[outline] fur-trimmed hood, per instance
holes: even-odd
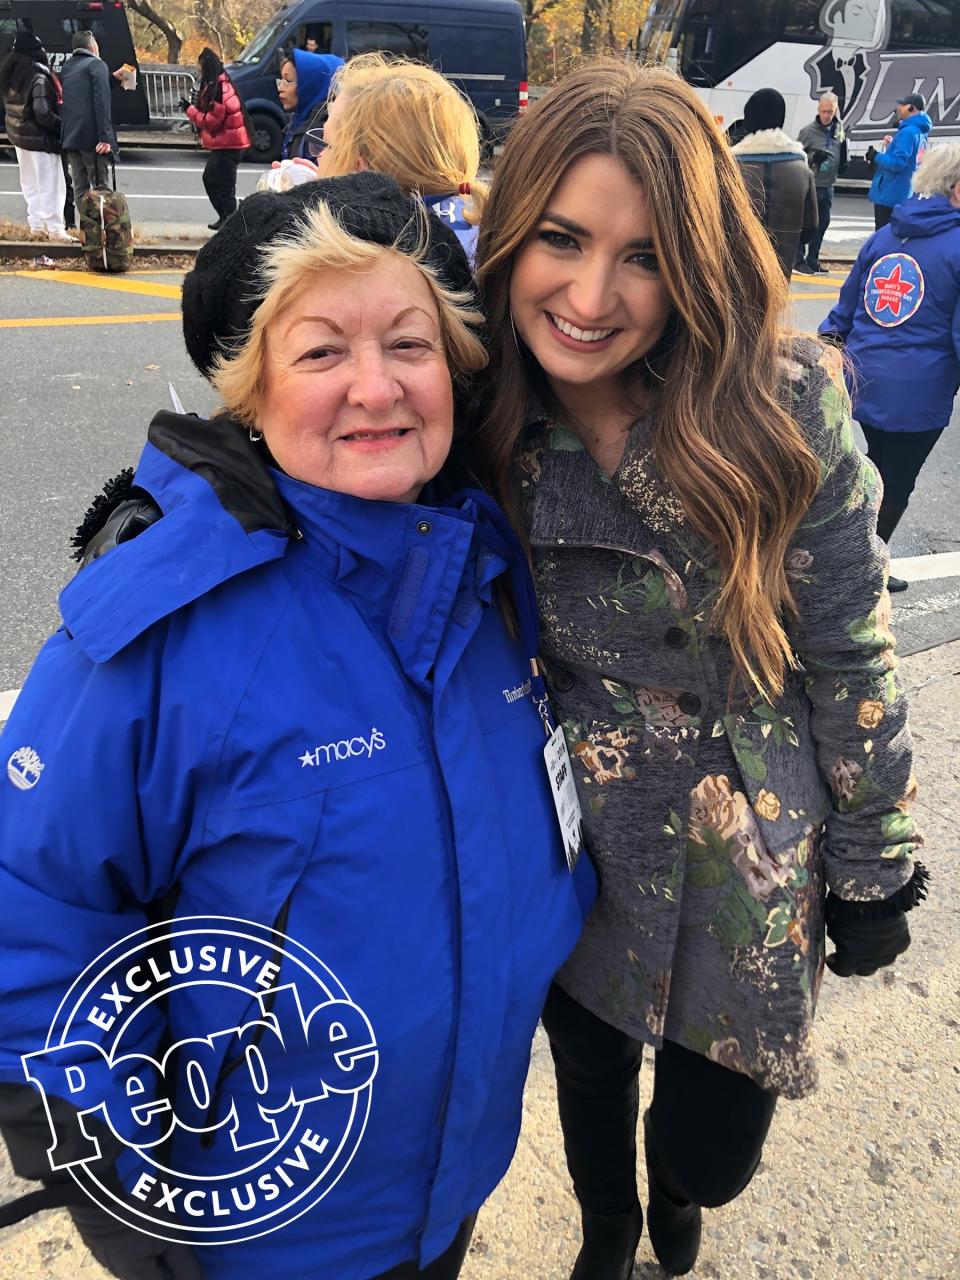
[[[732,154],[739,156],[765,156],[779,154],[793,154],[806,160],[806,154],[802,145],[789,137],[783,130],[778,128],[762,130],[749,134],[732,148]]]

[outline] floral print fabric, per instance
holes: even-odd
[[[666,1036],[791,1098],[811,1091],[817,1075],[808,1042],[824,954],[823,905],[826,884],[846,899],[886,898],[909,879],[918,835],[907,809],[914,788],[905,704],[896,681],[884,547],[874,536],[879,484],[871,464],[854,449],[848,402],[836,354],[805,341],[787,367],[796,416],[822,463],[822,484],[786,558],[798,613],[787,629],[799,663],[776,704],[751,695],[739,683],[728,705],[732,665],[729,649],[708,624],[719,575],[711,550],[687,523],[678,501],[657,471],[651,446],[652,421],[635,424],[618,471],[605,478],[571,432],[543,418],[527,429],[514,474],[534,556],[543,628],[543,656],[553,697],[565,729],[602,892],[577,949],[557,978],[568,993],[606,1020],[657,1047]]]

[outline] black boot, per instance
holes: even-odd
[[[583,1245],[577,1258],[570,1280],[628,1280],[632,1273],[635,1255],[642,1232],[643,1220],[642,1209],[638,1201],[630,1212],[619,1214],[598,1214],[582,1208]]]
[[[702,1224],[702,1211],[700,1206],[688,1200],[681,1199],[668,1192],[656,1169],[656,1158],[650,1133],[649,1112],[644,1113],[644,1140],[648,1182],[647,1228],[650,1241],[657,1259],[668,1274],[676,1276],[687,1274],[694,1267],[700,1248]]]

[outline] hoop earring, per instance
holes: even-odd
[[[657,373],[650,364],[646,356],[644,356],[643,361],[651,377],[661,382],[665,382],[665,377]]]
[[[256,444],[263,440],[262,433],[256,432],[253,427],[248,427],[248,436],[251,443]]]

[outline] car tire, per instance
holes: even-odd
[[[250,116],[254,131],[253,144],[245,154],[244,159],[249,163],[267,164],[279,159],[281,155],[283,136],[282,126],[272,117],[261,113],[253,112]]]

